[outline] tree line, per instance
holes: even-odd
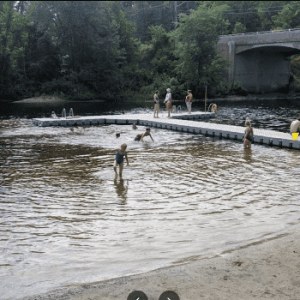
[[[191,89],[196,97],[203,97],[204,85],[209,84],[209,96],[216,96],[244,92],[239,84],[228,85],[222,74],[229,63],[216,54],[216,45],[219,35],[271,30],[277,30],[300,27],[300,2],[296,1],[0,1],[0,99],[12,100],[38,96],[42,94],[63,96],[69,99],[84,99],[126,100],[151,98],[157,88],[163,93],[170,86],[174,98],[182,98],[187,89]],[[300,78],[300,56],[292,56],[291,63],[296,79]]]

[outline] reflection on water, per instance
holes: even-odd
[[[136,134],[145,130],[143,126],[133,131],[130,125],[93,126],[84,128],[78,128],[72,133],[69,128],[44,128],[32,126],[28,119],[1,121],[0,188],[0,287],[3,299],[14,299],[43,292],[63,285],[96,281],[145,271],[159,267],[188,261],[190,257],[204,257],[290,231],[299,224],[299,151],[252,145],[252,150],[244,149],[242,143],[190,134],[157,129],[151,130],[155,142],[145,139],[145,144],[133,141]],[[125,141],[128,146],[129,166],[124,166],[123,181],[115,180],[113,165],[115,151]],[[114,138],[116,132],[122,133],[119,139]]]
[[[127,193],[129,185],[129,180],[126,180],[126,185],[124,185],[124,180],[122,179],[118,181],[116,178],[114,181],[114,183],[116,190],[116,194],[117,194],[119,198],[123,200],[121,204],[124,205],[126,204],[127,197]]]
[[[252,161],[252,150],[248,148],[244,148],[244,158],[246,162],[251,163]]]

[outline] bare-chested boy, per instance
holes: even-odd
[[[136,139],[134,140],[139,142],[141,139],[143,143],[143,138],[146,136],[150,136],[150,137],[154,143],[154,141],[152,137],[150,132],[150,128],[146,128],[146,132],[142,134],[138,134],[135,138]]]

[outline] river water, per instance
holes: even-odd
[[[133,142],[135,135],[144,131],[145,127],[141,126],[135,131],[128,125],[109,125],[70,129],[58,127],[41,128],[33,125],[30,118],[36,116],[48,116],[53,109],[60,111],[62,107],[6,104],[1,110],[0,129],[1,143],[0,166],[0,281],[1,299],[19,299],[25,296],[43,293],[59,287],[80,283],[88,283],[147,271],[162,267],[214,256],[253,243],[291,233],[295,228],[299,228],[300,180],[299,151],[253,144],[252,150],[244,150],[241,142],[220,139],[159,129],[150,129],[155,142],[145,139],[145,143]],[[288,122],[298,116],[300,105],[286,102],[248,103],[221,104],[216,119],[209,122],[242,125],[246,117],[251,119],[255,127],[284,131],[288,131]],[[124,168],[123,181],[115,180],[112,167],[115,150],[125,141],[128,146],[129,165]],[[112,108],[99,103],[81,104],[67,104],[72,106],[76,114],[86,115],[113,113]],[[146,108],[138,109],[119,106],[116,112],[128,113],[151,112]],[[114,136],[118,132],[122,136],[118,139]]]

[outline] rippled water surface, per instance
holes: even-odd
[[[30,119],[3,117],[0,121],[1,148],[0,161],[0,281],[1,299],[15,299],[44,292],[64,285],[97,281],[141,272],[198,258],[209,257],[237,247],[292,231],[295,226],[299,226],[299,209],[300,151],[253,145],[251,150],[245,151],[240,142],[210,138],[204,136],[157,129],[151,130],[155,142],[145,139],[145,144],[132,141],[136,134],[144,131],[145,127],[141,126],[135,131],[128,125],[93,126],[84,128],[76,128],[74,132],[67,128],[42,128],[33,126]],[[125,141],[128,145],[128,154],[130,165],[125,167],[122,180],[115,180],[112,167],[115,150]],[[237,121],[248,113],[259,116],[264,109],[268,116],[271,110],[266,108],[246,111],[241,106]],[[229,112],[233,113],[235,108],[223,107],[215,121],[220,123]],[[115,132],[120,132],[121,138],[115,139]],[[298,112],[294,107],[291,116]],[[284,126],[288,124],[284,115]],[[282,118],[276,113],[275,118]]]

